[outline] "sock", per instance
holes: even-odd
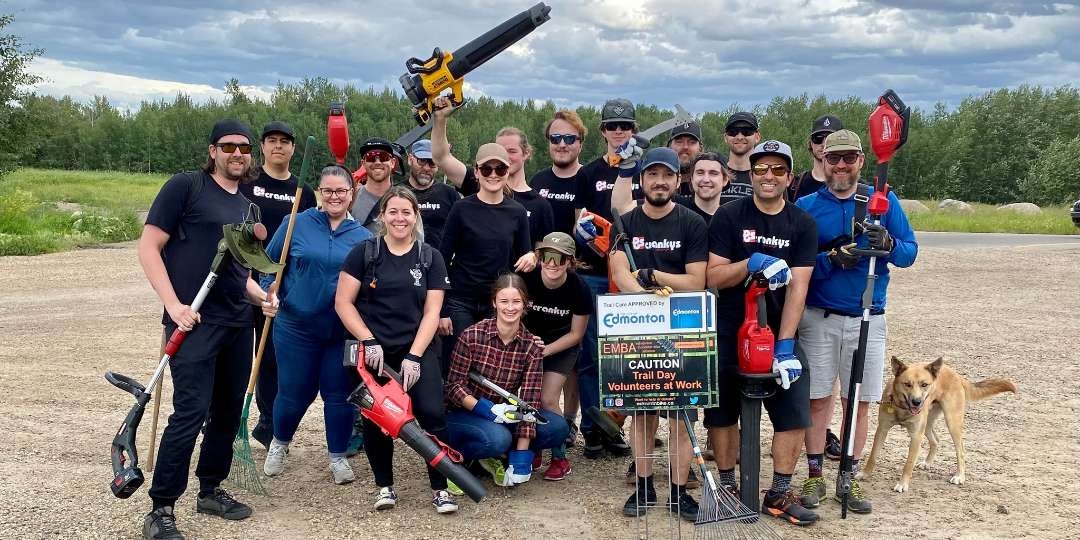
[[[335,461],[339,459],[346,459],[346,452],[328,452],[328,455],[331,462]]]
[[[273,437],[271,443],[273,445],[277,445],[284,446],[288,447],[290,445],[291,441],[282,441],[276,437]]]
[[[651,475],[647,477],[637,477],[637,490],[638,494],[651,493],[655,494],[655,489],[653,481],[653,476]]]
[[[682,494],[686,492],[686,485],[679,485],[672,483],[670,485],[670,501],[676,501],[680,498]]]
[[[551,449],[551,455],[553,459],[564,459],[566,456],[566,447],[565,442]]]
[[[159,508],[166,507],[175,507],[175,499],[170,499],[152,498],[152,511],[158,510]]]
[[[807,454],[807,459],[809,474],[807,475],[811,478],[822,476],[823,458],[823,453],[819,453],[817,454]]]
[[[858,472],[859,470],[859,460],[857,459],[852,459],[852,472],[853,474]]]
[[[772,481],[772,485],[769,490],[770,495],[775,496],[784,493],[790,489],[790,484],[793,474],[785,474],[774,471]]]
[[[724,485],[731,486],[736,485],[737,482],[734,468],[729,469],[723,469],[719,470],[719,484]]]

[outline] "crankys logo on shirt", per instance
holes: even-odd
[[[259,197],[274,200],[290,202],[294,202],[295,198],[294,195],[269,192],[264,188],[260,186],[254,186],[252,190],[252,194],[257,197]]]
[[[571,313],[569,309],[563,309],[552,306],[546,306],[530,302],[529,307],[530,310],[556,316],[563,317],[569,316]]]
[[[610,191],[614,189],[615,185],[614,183],[610,183],[603,180],[598,180],[595,185],[596,192]],[[640,184],[636,182],[632,184],[632,189],[636,191],[640,189]]]
[[[783,239],[772,236],[758,236],[755,229],[745,229],[742,231],[744,243],[761,245],[779,249],[786,248],[790,246],[791,241],[787,239]]]
[[[418,208],[421,210],[440,210],[442,207],[441,203],[435,202],[425,202],[421,203],[418,203]]]
[[[631,240],[632,246],[634,250],[647,250],[670,251],[674,251],[681,248],[681,240],[670,240],[666,239],[647,241],[643,236],[634,236]]]
[[[548,188],[544,188],[537,191],[540,196],[550,200],[573,202],[576,198],[576,194],[571,192],[553,193]]]

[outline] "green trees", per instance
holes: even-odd
[[[13,19],[13,15],[0,15],[0,133],[4,133],[0,140],[0,175],[12,168],[18,160],[20,149],[20,137],[27,124],[27,116],[20,110],[21,100],[24,96],[25,88],[42,80],[27,70],[29,63],[37,56],[41,55],[44,51],[40,49],[26,50],[25,45],[19,36],[4,33],[4,29]]]

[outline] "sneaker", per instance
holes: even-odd
[[[332,475],[334,483],[338,485],[342,485],[350,483],[355,480],[355,475],[347,459],[345,458],[338,458],[336,459],[331,459],[329,465],[329,469]]]
[[[630,517],[639,517],[644,515],[647,509],[647,505],[655,504],[657,500],[656,494],[654,489],[646,489],[640,498],[636,491],[630,495],[623,508],[623,515]]]
[[[456,512],[458,510],[458,506],[447,490],[441,490],[436,492],[432,499],[432,504],[438,514],[447,514]]]
[[[279,475],[283,472],[289,451],[289,444],[283,444],[273,440],[268,447],[267,454],[264,464],[263,470],[265,475],[271,477]]]
[[[555,481],[559,481],[564,479],[572,473],[572,468],[570,462],[565,458],[552,458],[552,459],[543,475],[544,480]]]
[[[604,437],[599,428],[594,427],[583,433],[585,443],[583,451],[584,457],[590,459],[598,459],[604,455]]]
[[[491,475],[496,485],[507,487],[513,484],[509,480],[504,466],[500,459],[496,458],[487,458],[479,460],[481,467]]]
[[[602,444],[605,450],[612,455],[618,457],[623,457],[631,455],[631,449],[621,434],[611,437],[605,434],[601,433],[602,439]]]
[[[263,447],[268,449],[272,441],[273,435],[272,425],[265,423],[261,420],[256,425],[251,432],[251,437],[262,445]]]
[[[398,499],[398,496],[392,487],[382,487],[378,496],[374,504],[374,509],[380,511],[394,508]]]
[[[841,458],[841,443],[838,437],[829,429],[827,429],[826,436],[826,444],[824,452],[826,458],[833,461],[839,461]]]
[[[847,508],[852,512],[860,514],[869,514],[872,510],[872,504],[863,494],[858,480],[853,479],[851,483],[851,490],[848,497]],[[842,502],[838,492],[833,497],[838,502]]]
[[[447,479],[447,486],[446,491],[455,496],[463,496],[464,492],[454,483],[451,480]]]
[[[820,519],[819,515],[801,506],[798,498],[791,489],[775,495],[770,491],[766,491],[761,508],[761,513],[783,520],[795,525],[804,526],[812,524]]]
[[[631,486],[635,485],[636,479],[637,478],[635,461],[631,460],[627,469],[625,477],[625,484]]]
[[[145,516],[143,526],[143,538],[146,540],[184,540],[183,536],[176,527],[175,517],[171,506],[165,506],[152,511]]]
[[[241,520],[249,517],[252,513],[252,508],[249,506],[236,500],[222,488],[216,487],[211,495],[198,497],[196,508],[198,513],[204,513],[218,516],[228,520]]]
[[[685,485],[687,489],[696,489],[700,487],[701,484],[692,467],[688,472],[687,480]]]
[[[740,492],[739,487],[737,483],[733,484],[728,484],[720,483],[719,486],[720,489],[725,491],[737,500],[740,499]]]
[[[567,419],[569,429],[568,434],[565,441],[567,448],[573,447],[576,441],[579,430],[578,425],[571,419]]]
[[[699,511],[699,506],[697,501],[688,493],[683,491],[678,498],[677,503],[671,503],[673,507],[677,506],[679,515],[685,520],[692,522],[696,521]]]
[[[824,477],[810,477],[805,480],[801,488],[800,499],[801,505],[805,508],[817,508],[822,500],[827,496],[827,492]]]

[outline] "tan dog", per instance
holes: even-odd
[[[925,460],[919,463],[919,468],[928,468],[934,460],[938,447],[938,440],[933,428],[937,419],[943,416],[955,446],[957,458],[957,473],[949,479],[950,483],[960,485],[965,481],[965,458],[963,438],[965,409],[969,400],[979,400],[1007,391],[1016,393],[1016,386],[1007,379],[993,378],[971,383],[943,363],[944,359],[907,365],[895,356],[891,358],[894,378],[887,387],[879,408],[878,423],[871,452],[857,478],[868,478],[873,473],[878,452],[883,445],[890,429],[896,425],[904,425],[910,437],[907,459],[902,475],[894,490],[901,493],[908,490],[922,439],[926,437],[929,447]]]

